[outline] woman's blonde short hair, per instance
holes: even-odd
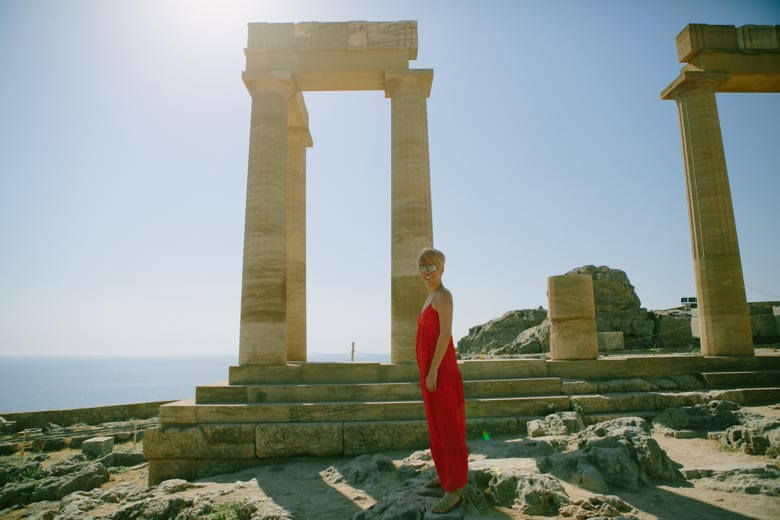
[[[439,268],[443,268],[445,261],[445,257],[444,253],[437,249],[433,248],[425,248],[419,253],[417,260],[417,264],[420,265],[431,263],[436,264]]]

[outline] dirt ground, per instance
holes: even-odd
[[[332,457],[328,458],[297,458],[269,463],[234,473],[198,480],[202,486],[181,493],[218,495],[218,502],[237,502],[264,498],[287,510],[295,519],[350,519],[357,511],[370,507],[385,494],[402,485],[397,472],[387,472],[366,480],[361,488],[354,487],[345,480],[334,484],[322,475],[328,467],[343,468],[354,457]],[[611,491],[636,508],[641,520],[709,520],[780,519],[780,498],[708,489],[705,479],[691,480],[689,487],[660,485],[636,491]],[[686,468],[721,469],[751,466],[771,461],[764,457],[722,450],[717,441],[705,439],[677,439],[655,434],[655,438],[671,459]],[[101,487],[107,489],[129,482],[142,486],[146,486],[147,470],[146,464],[113,473],[110,481]],[[465,513],[465,519],[539,519],[552,517],[528,516],[511,509],[497,507],[477,514]],[[474,457],[489,458],[497,443],[518,442],[512,438],[496,438],[488,441],[483,440],[469,441],[469,447]],[[591,493],[568,483],[561,482],[572,500],[588,497]],[[780,406],[747,408],[766,416],[780,416]],[[63,450],[52,455],[47,465],[75,454],[77,450]],[[1,516],[5,520],[21,520],[30,507]],[[410,452],[386,452],[397,466]],[[110,513],[119,504],[108,504],[89,513],[96,515]]]

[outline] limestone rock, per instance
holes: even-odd
[[[127,467],[137,465],[147,461],[142,452],[122,451],[115,451],[96,460],[107,467],[113,466],[118,467]]]
[[[541,308],[536,309],[529,309],[509,311],[500,317],[469,329],[469,333],[458,341],[457,349],[459,354],[464,355],[486,353],[491,351],[508,347],[517,339],[519,334],[525,330],[540,324],[547,316],[547,311]]]
[[[105,467],[99,463],[73,464],[66,473],[59,475],[52,475],[39,479],[7,483],[0,490],[0,509],[13,504],[24,504],[44,500],[57,500],[75,491],[94,489],[109,480],[109,474]]]
[[[551,476],[526,470],[510,469],[499,471],[489,468],[475,470],[480,474],[474,477],[479,487],[484,489],[485,495],[494,503],[501,506],[515,508],[527,515],[550,515],[557,514],[559,508],[569,502],[568,496],[558,480]]]
[[[578,520],[597,519],[634,520],[638,520],[637,510],[616,496],[597,494],[582,500],[578,500],[562,508],[559,513],[559,518],[563,519],[572,518]]]
[[[496,350],[494,353],[503,355],[512,354],[526,354],[550,352],[550,320],[546,319],[539,324],[523,331],[507,346]]]
[[[742,450],[745,454],[756,455],[766,455],[774,457],[780,457],[780,419],[760,417],[749,417],[744,423],[727,428],[721,438],[721,443],[726,446]]]
[[[564,411],[547,415],[543,420],[532,420],[527,423],[528,437],[535,437],[547,435],[565,435],[582,431],[584,427],[582,416],[577,412]]]
[[[383,497],[375,504],[368,509],[356,513],[351,520],[398,520],[413,519],[418,520],[423,518],[427,511],[433,508],[440,498],[421,496],[408,487],[392,491]]]
[[[690,478],[703,479],[706,481],[696,485],[725,491],[749,494],[760,494],[768,496],[780,496],[780,468],[773,464],[764,463],[751,467],[742,467],[725,470],[689,470]]]
[[[691,326],[691,314],[689,311],[677,310],[657,310],[650,313],[655,321],[654,337],[656,346],[665,347],[699,346],[700,340],[692,335]]]
[[[679,482],[684,480],[676,466],[651,436],[649,424],[641,417],[623,417],[591,425],[576,435],[570,443],[568,451],[546,457],[540,463],[540,469],[570,481],[587,482],[599,491],[606,490],[592,470],[585,463],[589,465],[599,473],[607,485],[632,489],[636,489],[643,485],[649,485],[652,480],[674,481]]]
[[[381,454],[377,454],[371,455],[367,454],[356,457],[340,468],[330,466],[320,473],[324,480],[333,483],[338,483],[345,480],[350,484],[354,486],[359,486],[363,484],[367,481],[374,481],[384,472],[395,471],[396,469],[391,458]]]
[[[710,431],[722,430],[741,423],[742,417],[739,412],[739,404],[730,401],[714,400],[709,402],[696,405],[665,409],[654,418],[652,422],[653,426],[660,429],[666,433],[670,430],[687,430]]]

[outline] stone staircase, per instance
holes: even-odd
[[[379,451],[426,448],[428,441],[417,366],[374,363],[293,363],[282,366],[230,366],[229,381],[196,387],[196,398],[160,406],[160,428],[146,431],[144,451],[150,461],[149,480],[151,485],[172,477],[196,478],[262,463],[263,459],[301,455],[354,455]],[[675,355],[610,357],[585,361],[556,361],[537,359],[459,361],[466,401],[467,437],[524,433],[527,421],[556,411],[579,410],[588,424],[623,415],[638,415],[650,418],[665,408],[725,399],[745,404],[764,404],[780,402],[780,355],[769,355],[746,358]]]

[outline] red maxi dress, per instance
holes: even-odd
[[[431,393],[427,390],[425,382],[434,354],[440,330],[439,314],[432,306],[428,305],[419,316],[416,343],[416,352],[422,392],[426,414],[432,456],[443,489],[449,493],[466,485],[468,477],[468,453],[465,438],[466,431],[465,414],[465,405],[462,380],[457,364],[452,338],[450,338],[445,355],[438,370],[437,389]]]

